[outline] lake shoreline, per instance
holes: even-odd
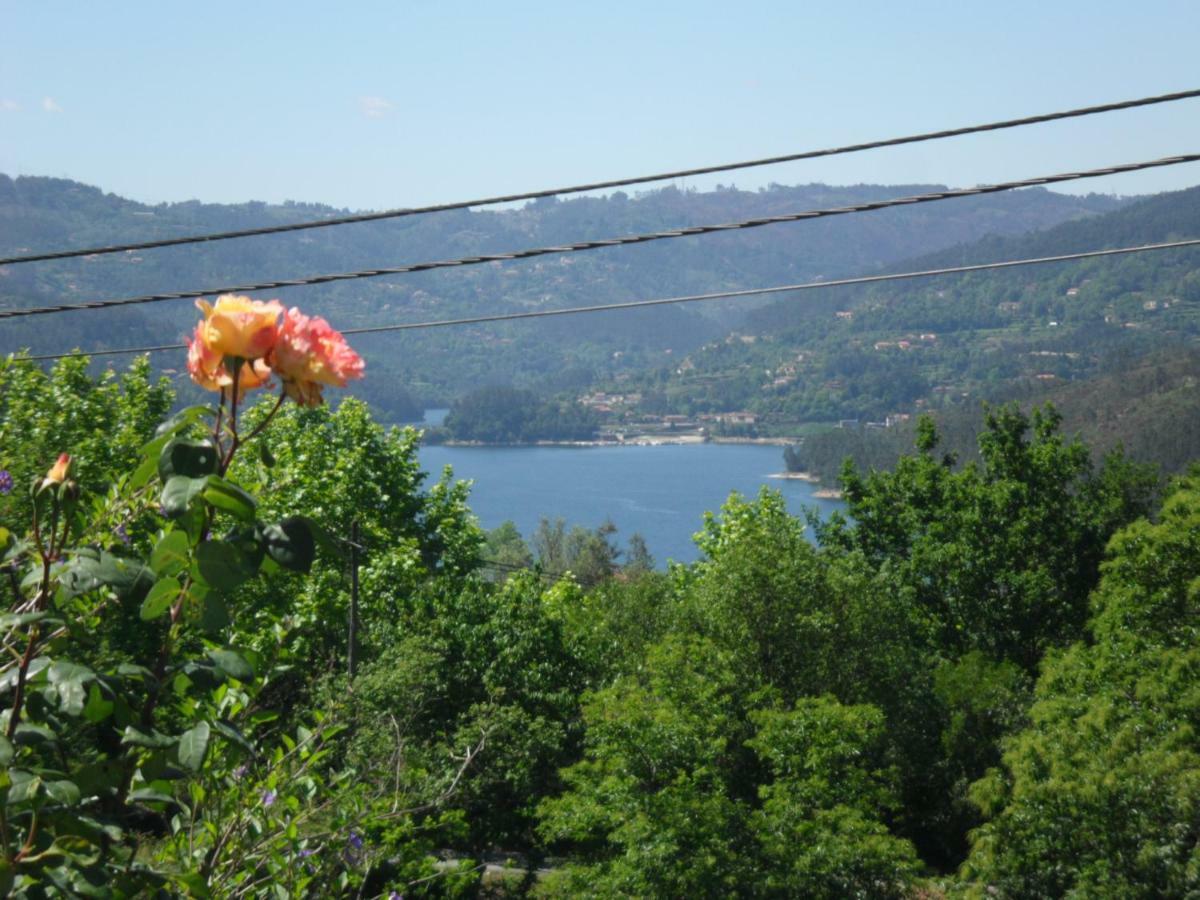
[[[787,471],[766,476],[772,479],[798,481],[816,485],[822,484],[820,478],[812,473],[803,471]],[[813,492],[812,496],[817,499],[844,500],[843,493],[840,489],[829,487],[821,487]]]
[[[584,448],[595,447],[623,447],[676,446],[714,444],[727,445],[788,446],[797,443],[795,438],[773,437],[752,438],[744,437],[712,437],[688,433],[679,435],[639,435],[626,440],[592,440],[570,441],[548,440],[529,442],[505,442],[448,440],[441,442],[441,446],[465,448],[514,448],[547,447]]]
[[[708,443],[691,445],[596,447],[529,446],[517,447],[427,445],[418,450],[423,471],[436,473],[451,465],[457,479],[473,481],[469,505],[484,529],[493,529],[510,520],[525,537],[536,534],[543,517],[553,523],[557,517],[592,530],[609,520],[619,528],[618,545],[635,532],[641,535],[660,566],[665,560],[694,561],[702,556],[692,539],[707,513],[718,514],[733,492],[752,499],[764,485],[782,494],[790,514],[802,517],[815,506],[824,518],[844,505],[835,498],[813,496],[820,486],[794,479],[772,479],[768,475],[783,471],[782,447]]]

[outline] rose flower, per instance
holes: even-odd
[[[283,380],[284,392],[301,406],[316,406],[322,402],[322,392],[325,385],[344,387],[349,379],[362,378],[365,362],[346,342],[342,334],[332,328],[325,319],[319,316],[306,316],[293,306],[285,315],[268,362],[273,370]]]
[[[266,356],[274,345],[277,337],[279,316],[284,312],[278,300],[256,301],[244,296],[226,294],[218,297],[215,305],[199,299],[196,304],[206,316],[196,334],[209,350],[219,355],[253,360]]]
[[[205,390],[218,391],[232,386],[233,378],[224,363],[224,356],[210,347],[204,339],[206,322],[199,322],[196,327],[193,337],[187,341],[188,348],[187,367],[192,380]],[[270,370],[260,358],[243,363],[239,373],[238,384],[239,399],[246,391],[266,384],[270,376]]]

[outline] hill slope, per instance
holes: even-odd
[[[341,328],[478,313],[627,300],[658,295],[746,287],[861,271],[988,234],[1012,235],[1119,208],[1123,201],[1103,196],[1078,197],[1032,190],[902,209],[538,260],[277,292],[284,301],[325,313]],[[748,192],[728,188],[700,194],[668,189],[641,194],[538,201],[517,209],[464,211],[236,241],[0,269],[0,305],[15,306],[240,283],[254,280],[391,265],[839,205],[935,189],[929,185],[831,187],[807,185]],[[370,379],[373,392],[390,381],[407,385],[428,402],[442,402],[482,383],[511,383],[569,390],[600,377],[660,364],[720,335],[738,311],[713,306],[709,309],[662,309],[538,323],[361,339],[369,364],[392,377]],[[342,212],[314,204],[138,204],[88,186],[60,179],[0,177],[0,253],[105,243],[319,218]],[[0,348],[30,347],[41,352],[159,343],[182,335],[195,315],[187,303],[177,303],[0,323]]]

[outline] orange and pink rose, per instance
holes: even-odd
[[[305,406],[315,406],[321,404],[324,385],[344,387],[350,379],[362,378],[365,362],[347,343],[343,335],[331,327],[325,319],[319,316],[306,316],[294,307],[286,312],[274,347],[268,359],[271,368],[282,379],[285,393],[299,404]]]

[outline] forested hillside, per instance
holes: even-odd
[[[279,291],[284,302],[301,302],[349,327],[757,286],[861,272],[926,251],[993,234],[1016,234],[1116,208],[1122,202],[1107,196],[1074,197],[1040,189],[875,213],[528,261]],[[931,185],[807,185],[750,192],[727,188],[705,193],[666,188],[639,194],[538,201],[516,209],[465,211],[188,247],[0,269],[0,306],[22,306],[213,286],[425,261],[826,207],[932,190]],[[534,387],[547,392],[577,389],[612,373],[662,365],[723,334],[747,306],[715,305],[600,315],[586,321],[562,320],[364,338],[359,341],[380,377],[363,390],[382,411],[394,407],[393,385],[403,385],[423,403],[439,406],[484,383]],[[73,181],[0,177],[0,255],[322,218],[342,212],[314,204],[138,204]],[[0,322],[0,343],[11,349],[26,346],[41,352],[162,343],[164,334],[182,335],[193,312],[187,301],[60,316],[51,323],[35,319]],[[155,363],[181,370],[179,358],[160,356]]]
[[[692,414],[743,409],[755,413],[760,434],[795,434],[805,423],[849,421],[851,432],[873,422],[881,427],[925,411],[980,420],[979,401],[1054,399],[1101,447],[1121,440],[1174,470],[1200,450],[1200,446],[1150,439],[1174,422],[1186,395],[1158,396],[1178,384],[1170,373],[1191,366],[1187,350],[1200,334],[1200,251],[1184,249],[828,291],[774,302],[749,314],[740,334],[710,343],[650,375],[621,382],[622,391],[642,391],[645,412]],[[1112,212],[1018,237],[992,238],[888,266],[895,272],[1157,242],[1200,236],[1200,188],[1147,198]],[[829,475],[829,447],[904,446],[904,437],[845,434],[822,438],[810,464]],[[1139,371],[1146,354],[1158,354],[1155,371],[1168,351],[1183,355],[1160,371],[1160,378],[1135,414],[1133,396],[1123,374]]]

